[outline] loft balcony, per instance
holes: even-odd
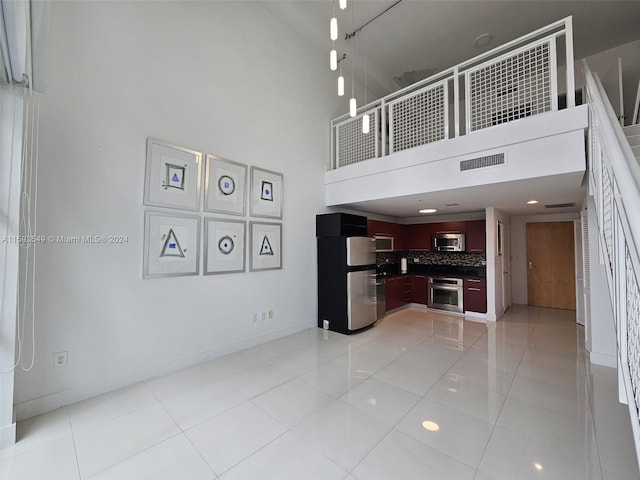
[[[585,105],[576,106],[572,29],[572,18],[568,17],[453,67],[362,107],[354,118],[345,115],[332,121],[332,169],[326,173],[326,205],[331,206],[349,206],[364,209],[381,200],[458,189],[478,189],[497,184],[510,189],[544,188],[565,190],[580,189],[585,171],[584,131],[588,126],[588,111]],[[370,133],[362,134],[362,118],[366,113],[371,119]],[[539,177],[547,177],[549,181],[540,186]]]

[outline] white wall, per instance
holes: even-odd
[[[597,215],[593,197],[589,196],[588,201],[589,246],[590,264],[590,296],[591,310],[590,314],[591,326],[590,342],[586,345],[590,352],[590,359],[592,363],[617,368],[617,345],[612,304],[609,295],[605,267],[599,260],[603,257],[600,253],[599,236],[597,229]]]
[[[503,273],[505,270],[505,262],[507,262],[507,270],[509,259],[509,246],[503,243],[503,248],[502,255],[497,255],[497,246],[498,236],[497,225],[498,221],[502,221],[503,235],[503,239],[509,238],[510,222],[510,218],[504,211],[491,207],[486,209],[486,234],[487,238],[486,251],[487,316],[487,320],[494,321],[498,319],[504,314],[505,310],[504,305]],[[511,301],[507,299],[506,306],[510,305]],[[509,296],[509,291],[505,293]]]
[[[515,216],[511,218],[511,280],[512,302],[518,304],[528,304],[527,283],[526,231],[526,223],[551,222],[570,221],[579,220],[579,213],[569,212],[571,213],[552,214],[525,216]],[[576,262],[582,262],[581,258],[576,258]]]
[[[36,364],[32,372],[17,374],[16,403],[21,418],[317,324],[315,214],[323,210],[324,169],[329,159],[329,120],[347,108],[332,97],[334,77],[326,67],[326,52],[312,49],[258,2],[55,2],[52,14],[49,87],[41,106],[38,231],[48,235],[116,234],[129,236],[125,245],[45,245],[39,252],[36,310]],[[278,271],[147,280],[141,278],[143,251],[145,141],[148,136],[284,173],[283,269]],[[273,320],[251,324],[251,313],[271,309],[276,313]],[[53,353],[68,350],[68,368],[53,369]]]

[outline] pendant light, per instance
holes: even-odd
[[[351,45],[352,68],[352,72],[351,87],[352,87],[351,98],[349,104],[350,109],[349,112],[351,118],[356,117],[357,113],[357,103],[354,92],[355,92],[355,66],[354,43],[353,39]],[[351,13],[352,11],[352,24],[353,22],[354,9],[352,5]]]
[[[365,107],[367,104],[367,44],[368,43],[364,42],[364,97],[364,101]],[[370,117],[368,113],[365,113],[362,118],[362,133],[367,135],[370,131]],[[366,10],[366,4],[365,7]]]
[[[338,24],[337,19],[335,16],[331,18],[330,23],[330,39],[333,41],[337,40],[338,36]]]
[[[342,61],[340,61],[340,72],[338,78],[338,96],[344,96],[344,77],[342,73]]]
[[[350,109],[349,113],[352,118],[356,116],[357,114],[357,107],[356,98],[354,97],[352,97],[349,103]]]
[[[337,69],[337,51],[333,48],[330,52],[330,70],[332,71],[336,71]]]
[[[362,133],[367,135],[370,131],[370,118],[369,114],[365,114],[362,118]]]
[[[347,0],[339,0],[339,6],[341,10],[345,10],[347,7]]]

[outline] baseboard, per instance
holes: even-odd
[[[617,359],[615,355],[612,355],[594,352],[590,352],[590,362],[597,365],[604,366],[612,368],[617,368]]]
[[[13,405],[15,414],[18,421],[52,411],[58,408],[91,398],[141,382],[195,365],[242,350],[252,347],[311,328],[317,327],[317,320],[312,321],[298,324],[234,342],[205,351],[199,352],[165,362],[147,366],[141,369],[120,374],[117,378],[107,379],[102,379],[98,382],[73,389],[47,395]]]
[[[466,311],[464,312],[465,318],[466,320],[481,323],[487,323],[487,315],[484,313],[475,312],[471,311]]]
[[[16,422],[6,426],[0,429],[0,449],[10,446],[15,444],[16,440]]]

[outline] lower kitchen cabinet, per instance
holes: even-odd
[[[389,311],[404,305],[408,302],[407,298],[410,298],[410,276],[396,276],[398,277],[386,278],[386,310]]]
[[[481,313],[487,313],[487,307],[486,279],[481,279],[465,278],[463,281],[464,295],[463,299],[465,311],[469,311]]]
[[[415,275],[411,275],[411,302],[421,304],[427,305],[428,301],[428,289],[427,276],[414,274]]]

